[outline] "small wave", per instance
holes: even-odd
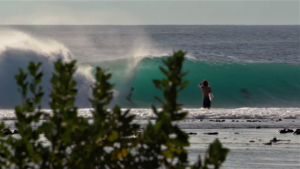
[[[239,108],[235,109],[209,109],[211,110],[205,109],[184,109],[181,111],[187,111],[188,113],[186,119],[225,119],[300,119],[300,108]],[[136,116],[135,120],[144,120],[155,119],[156,115],[152,111],[152,109],[144,109],[130,109],[130,114]],[[16,119],[13,109],[5,110],[1,109],[0,112],[0,119],[5,120],[3,119],[10,120]],[[77,115],[88,118],[92,118],[91,110],[93,110],[89,108],[79,109]],[[51,110],[47,109],[41,110],[47,113],[51,113]],[[123,108],[122,111],[128,110]]]

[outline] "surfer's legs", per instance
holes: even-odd
[[[211,105],[211,100],[210,102],[209,98],[203,98],[203,108],[207,108],[210,109]]]

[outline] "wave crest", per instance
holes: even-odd
[[[44,107],[48,107],[48,102],[47,98],[51,90],[50,79],[54,71],[53,66],[53,62],[60,59],[64,62],[68,62],[74,59],[71,52],[62,44],[56,41],[49,39],[37,37],[37,38],[22,32],[14,30],[2,29],[0,35],[0,104],[0,108],[11,108],[16,105],[21,103],[20,95],[17,91],[17,86],[14,77],[18,72],[19,68],[26,69],[29,62],[31,61],[38,62],[42,62],[42,67],[44,75],[42,81],[42,85],[44,89],[45,94],[45,98],[42,100],[42,104]],[[88,74],[86,69],[78,69],[74,77],[77,83],[78,94],[76,104],[82,107],[90,107],[87,99],[90,95],[89,86],[93,83],[92,77],[86,76]]]

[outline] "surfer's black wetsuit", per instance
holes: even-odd
[[[211,102],[208,96],[207,98],[203,98],[203,107],[206,108],[211,107]]]
[[[132,89],[128,95],[127,95],[126,99],[130,101],[131,101],[131,98],[133,91]]]

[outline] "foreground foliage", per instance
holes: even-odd
[[[155,98],[163,105],[160,111],[152,104],[152,110],[158,116],[154,123],[149,122],[144,128],[141,134],[137,133],[141,126],[133,123],[135,117],[129,114],[130,110],[122,111],[118,105],[109,110],[106,108],[113,98],[112,90],[114,86],[108,82],[112,74],[105,73],[101,68],[97,68],[95,78],[96,80],[92,92],[93,98],[89,99],[93,108],[93,121],[89,122],[84,117],[78,117],[78,108],[74,106],[76,93],[76,82],[73,78],[76,68],[76,62],[64,63],[60,60],[54,63],[55,69],[51,80],[52,88],[49,104],[53,113],[49,114],[42,112],[40,102],[44,94],[40,85],[43,74],[40,69],[41,63],[30,63],[28,67],[28,74],[21,69],[16,78],[22,98],[22,105],[16,106],[15,111],[17,119],[16,128],[19,132],[20,137],[0,136],[0,168],[49,168],[53,169],[68,168],[147,168],[193,168],[206,169],[210,167],[219,168],[224,161],[229,150],[222,147],[221,143],[217,140],[210,144],[203,161],[199,158],[195,164],[189,164],[187,147],[189,146],[188,135],[172,122],[183,120],[188,112],[183,112],[180,104],[176,102],[178,93],[184,89],[189,82],[181,80],[188,72],[182,72],[182,65],[185,53],[180,51],[163,60],[165,67],[159,67],[165,76],[163,80],[153,80],[154,85],[163,92],[163,98]],[[43,142],[39,139],[43,135],[49,142]],[[136,135],[136,139],[127,139],[132,134]],[[46,120],[39,124],[42,117]],[[3,121],[0,128],[5,128]]]

